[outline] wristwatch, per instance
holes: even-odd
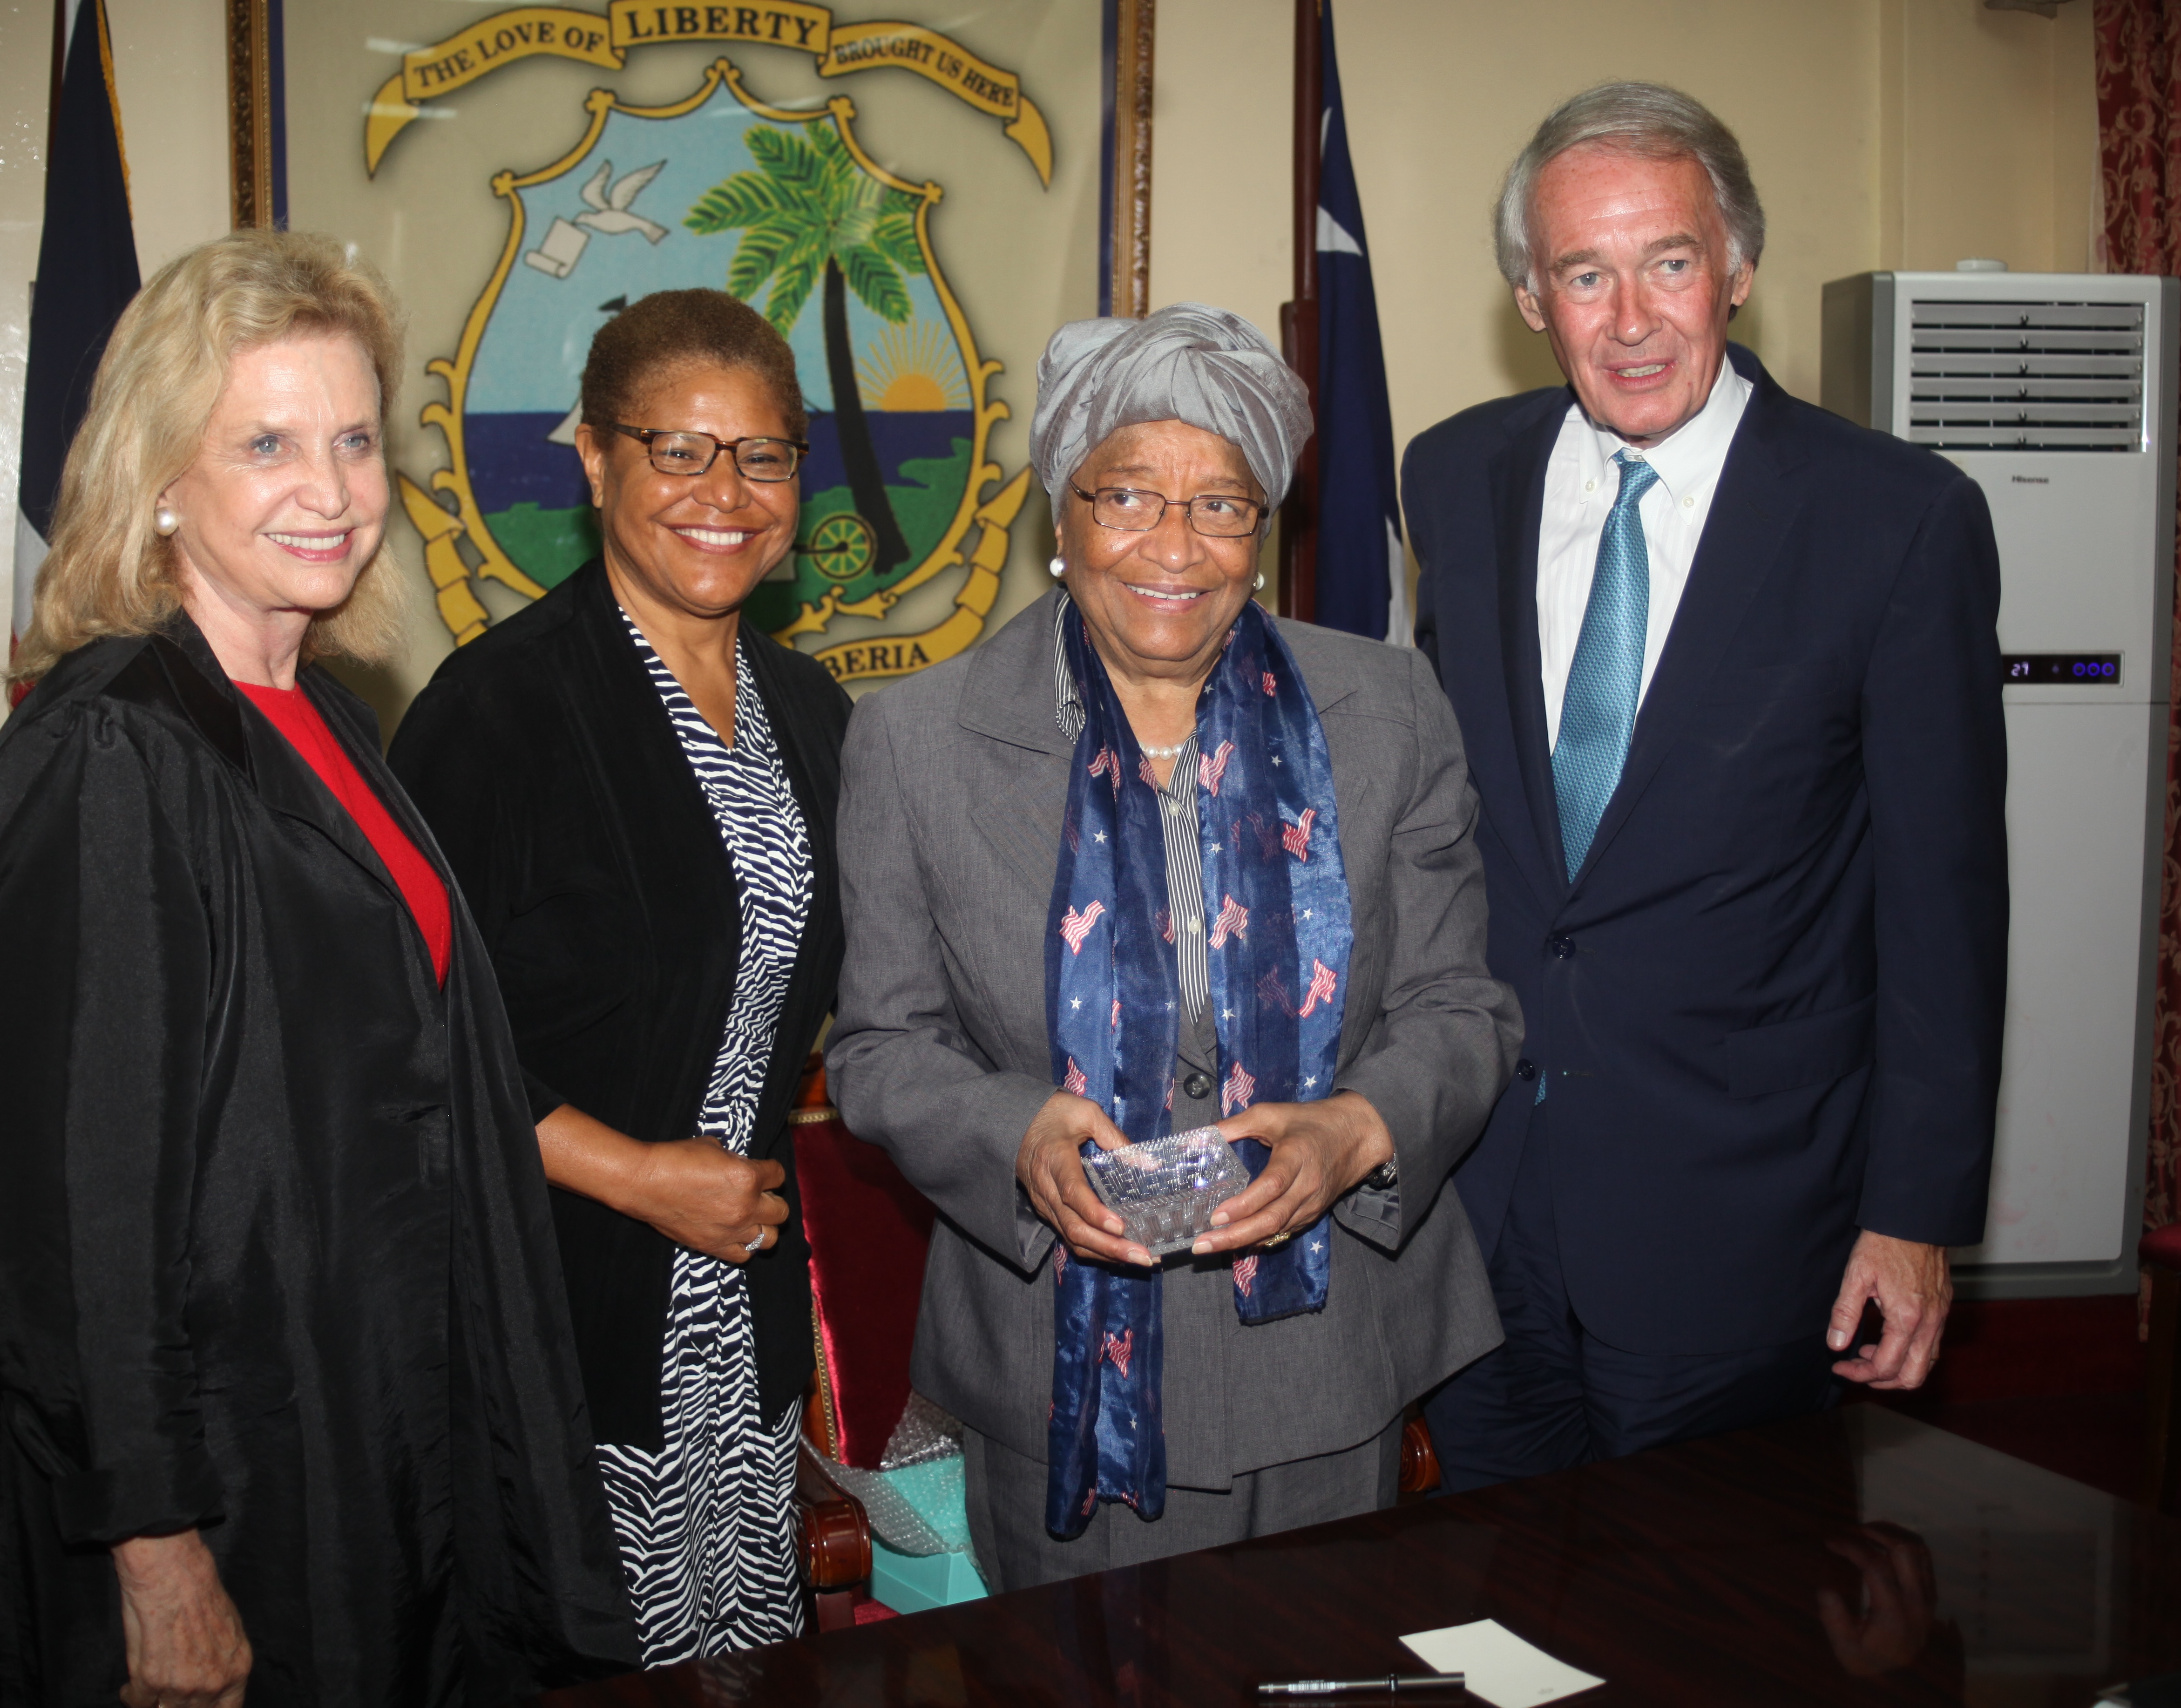
[[[1390,1158],[1376,1168],[1358,1184],[1358,1190],[1384,1191],[1393,1189],[1399,1182],[1398,1159]]]

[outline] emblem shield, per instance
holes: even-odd
[[[747,608],[752,621],[789,644],[845,616],[883,620],[903,594],[951,568],[969,569],[948,619],[916,635],[881,635],[820,649],[817,655],[844,681],[899,674],[950,655],[975,640],[997,594],[1008,529],[1028,489],[1027,469],[1007,481],[986,456],[989,431],[1008,407],[986,393],[999,363],[985,362],[933,249],[930,220],[942,186],[912,184],[880,168],[857,144],[847,97],[816,112],[772,108],[748,96],[732,62],[719,59],[689,99],[660,108],[625,107],[610,90],[592,91],[585,135],[566,156],[531,174],[498,173],[492,188],[510,202],[510,236],[453,356],[428,364],[450,395],[422,413],[447,438],[450,464],[430,482],[453,500],[452,512],[405,478],[402,495],[422,533],[442,617],[460,644],[483,632],[487,615],[466,582],[471,573],[495,578],[527,597],[540,597],[597,552],[597,528],[574,440],[581,372],[595,329],[632,301],[664,288],[724,287],[765,313],[792,349],[810,418],[796,550],[755,590]],[[464,533],[480,561],[472,571],[453,545]]]

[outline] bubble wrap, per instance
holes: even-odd
[[[891,1470],[962,1452],[962,1426],[958,1421],[929,1400],[912,1390],[900,1418],[881,1456],[881,1469]]]
[[[892,1470],[874,1472],[826,1462],[826,1471],[841,1487],[863,1502],[875,1536],[897,1552],[914,1556],[971,1550],[965,1508],[964,1461],[959,1453]]]

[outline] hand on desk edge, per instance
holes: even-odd
[[[1897,1238],[1865,1230],[1852,1250],[1829,1324],[1827,1344],[1836,1353],[1848,1351],[1867,1303],[1875,1303],[1885,1322],[1878,1344],[1863,1346],[1833,1366],[1834,1374],[1882,1392],[1919,1388],[1938,1360],[1941,1338],[1952,1297],[1948,1255],[1944,1246]]]

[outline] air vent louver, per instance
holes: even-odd
[[[1939,449],[2063,450],[2134,451],[2147,449],[2144,401],[2144,314],[2140,304],[1916,301],[1911,302],[1910,440]]]

